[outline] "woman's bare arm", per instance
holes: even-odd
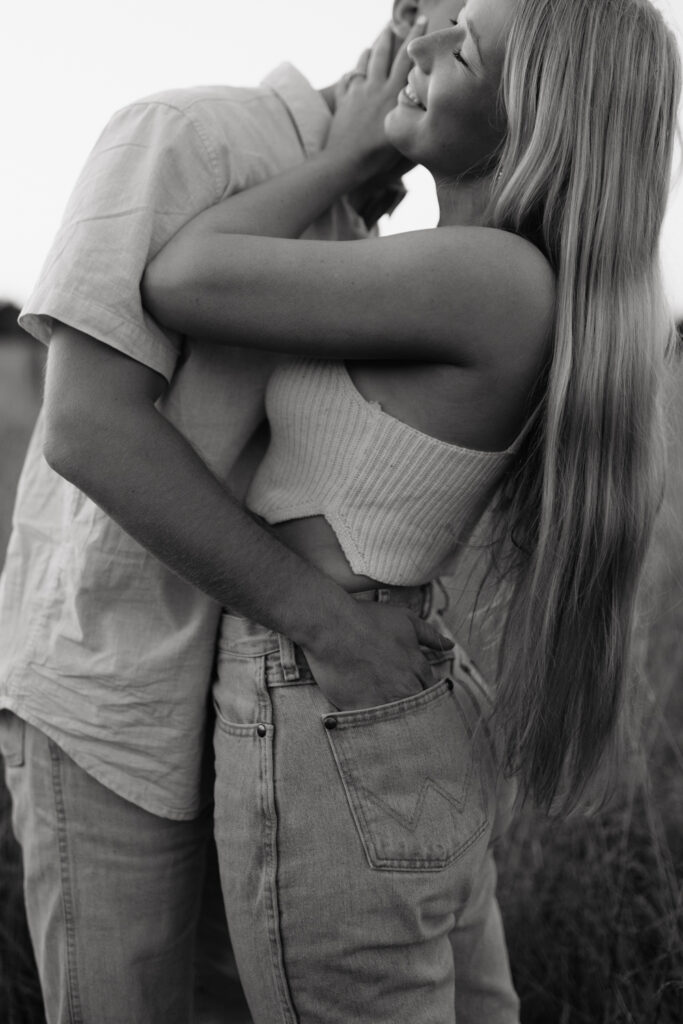
[[[534,246],[516,235],[488,228],[450,227],[358,242],[326,242],[267,238],[211,232],[196,233],[174,249],[172,242],[148,268],[142,293],[146,304],[158,320],[178,330],[227,343],[324,358],[403,359],[485,366],[509,353],[519,358],[540,351],[549,333],[554,309],[554,277],[546,260]]]
[[[391,34],[384,32],[371,52],[366,77],[354,78],[335,115],[326,150],[303,164],[205,210],[179,231],[150,264],[142,283],[143,301],[159,321],[185,333],[229,343],[328,358],[413,359],[481,366],[530,352],[534,361],[548,334],[554,302],[554,278],[543,256],[529,242],[509,233],[482,228],[443,228],[357,243],[301,241],[296,237],[337,199],[370,178],[397,155],[385,142],[383,116],[392,108],[411,64],[404,44],[393,62]]]

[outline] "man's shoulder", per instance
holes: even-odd
[[[141,106],[165,106],[189,115],[193,114],[205,107],[209,109],[223,105],[240,107],[249,103],[267,99],[271,91],[265,86],[244,87],[225,85],[198,85],[200,86],[174,88],[158,91],[127,104],[121,111],[131,110]]]
[[[115,112],[108,122],[103,138],[109,143],[112,137],[125,140],[143,135],[149,145],[155,144],[164,148],[181,146],[184,150],[190,143],[190,136],[201,139],[205,148],[212,151],[244,142],[282,120],[283,109],[269,86],[243,87],[217,85],[188,87],[163,90],[133,101]]]

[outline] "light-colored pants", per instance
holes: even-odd
[[[212,872],[212,824],[210,811],[194,821],[177,822],[157,817],[114,794],[73,762],[52,740],[8,711],[0,711],[0,746],[5,762],[5,776],[12,798],[13,829],[22,846],[27,916],[49,1024],[184,1024],[201,1019],[228,1024],[249,1019],[234,969],[216,871]],[[206,1016],[192,1010],[195,950],[197,955],[198,991]],[[233,1010],[215,1007],[228,991]]]
[[[223,890],[236,958],[255,1024],[492,1024],[517,1024],[519,1018],[495,893],[495,869],[490,847],[496,813],[496,779],[492,742],[485,725],[490,700],[485,684],[461,649],[434,657],[434,684],[418,694],[375,709],[338,713],[314,682],[302,652],[287,639],[241,617],[224,614],[215,687],[216,837]],[[362,597],[415,603],[425,616],[425,591],[383,589]]]

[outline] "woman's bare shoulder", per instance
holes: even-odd
[[[448,307],[448,313],[460,336],[455,342],[459,351],[468,350],[480,365],[496,365],[500,368],[514,362],[536,364],[545,355],[552,336],[556,303],[556,275],[549,261],[539,248],[522,236],[494,227],[437,227],[430,241],[432,270],[439,268],[434,280],[442,300]]]

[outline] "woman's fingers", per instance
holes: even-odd
[[[346,93],[353,83],[362,81],[367,78],[367,71],[372,49],[368,48],[362,52],[354,69],[344,74],[339,81],[336,92],[338,98]]]
[[[394,34],[390,24],[379,35],[371,50],[367,70],[367,77],[373,80],[386,81],[391,71],[394,51]]]
[[[371,48],[366,48],[361,54],[357,62],[357,64],[352,74],[359,75],[363,77],[367,76],[369,63],[372,51]]]
[[[406,81],[409,72],[413,66],[413,62],[408,53],[408,47],[413,40],[424,34],[427,23],[427,18],[423,16],[419,16],[416,20],[402,44],[397,53],[391,68],[391,79],[399,91],[402,88]]]

